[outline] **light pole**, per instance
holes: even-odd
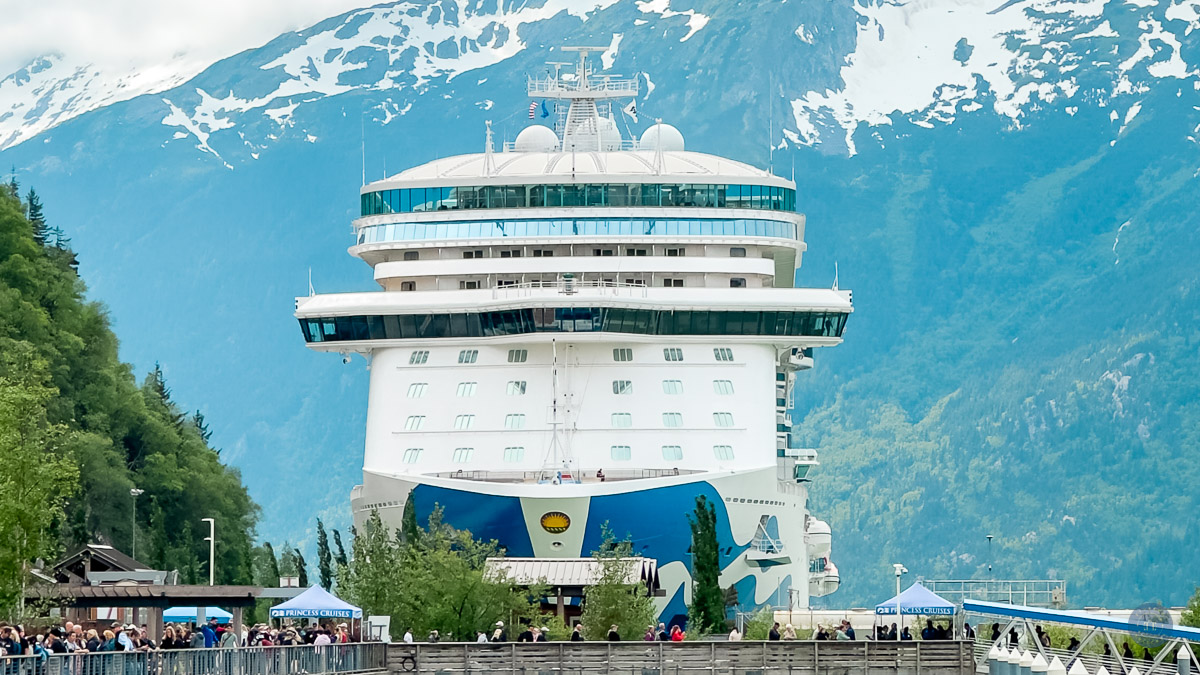
[[[215,542],[215,518],[203,518],[201,522],[207,522],[210,528],[210,532],[209,536],[205,538],[210,544],[209,571],[209,585],[213,587],[214,583]]]
[[[132,498],[131,517],[131,557],[136,559],[136,509],[137,497],[144,494],[144,490],[135,487],[130,489],[130,493]]]
[[[901,591],[901,581],[902,575],[908,572],[907,568],[903,564],[893,564],[896,578],[896,600],[897,622],[898,627],[896,640],[900,641],[903,629],[902,608],[900,597]]]

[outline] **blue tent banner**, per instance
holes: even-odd
[[[875,615],[895,615],[898,606],[902,615],[932,615],[949,616],[955,614],[957,609],[955,605],[930,591],[919,583],[915,583],[898,596],[878,604],[875,609]]]

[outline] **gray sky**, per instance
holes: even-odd
[[[54,50],[63,53],[69,62],[96,64],[105,70],[124,70],[131,66],[162,65],[176,60],[197,68],[251,47],[259,46],[284,31],[300,29],[350,9],[378,3],[367,0],[0,0],[0,79],[24,65],[34,57]]]

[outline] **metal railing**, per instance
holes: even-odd
[[[378,672],[386,669],[386,645],[379,643],[353,643],[347,644],[263,647],[228,649],[198,649],[79,653],[67,654],[0,656],[0,675],[288,675],[302,673],[310,675]]]
[[[389,645],[387,661],[389,672],[446,675],[497,672],[531,675],[566,675],[603,673],[607,675],[720,675],[750,673],[759,675],[966,675],[975,671],[970,641],[894,642],[852,641],[777,641],[699,642],[676,643],[646,642],[573,642],[484,644],[454,643]]]

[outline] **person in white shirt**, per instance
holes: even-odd
[[[476,638],[476,643],[488,643],[489,641],[485,632],[481,631],[478,631],[477,640]]]
[[[414,640],[411,630],[411,628],[405,630],[406,631],[403,637],[403,642],[407,644],[413,644]]]

